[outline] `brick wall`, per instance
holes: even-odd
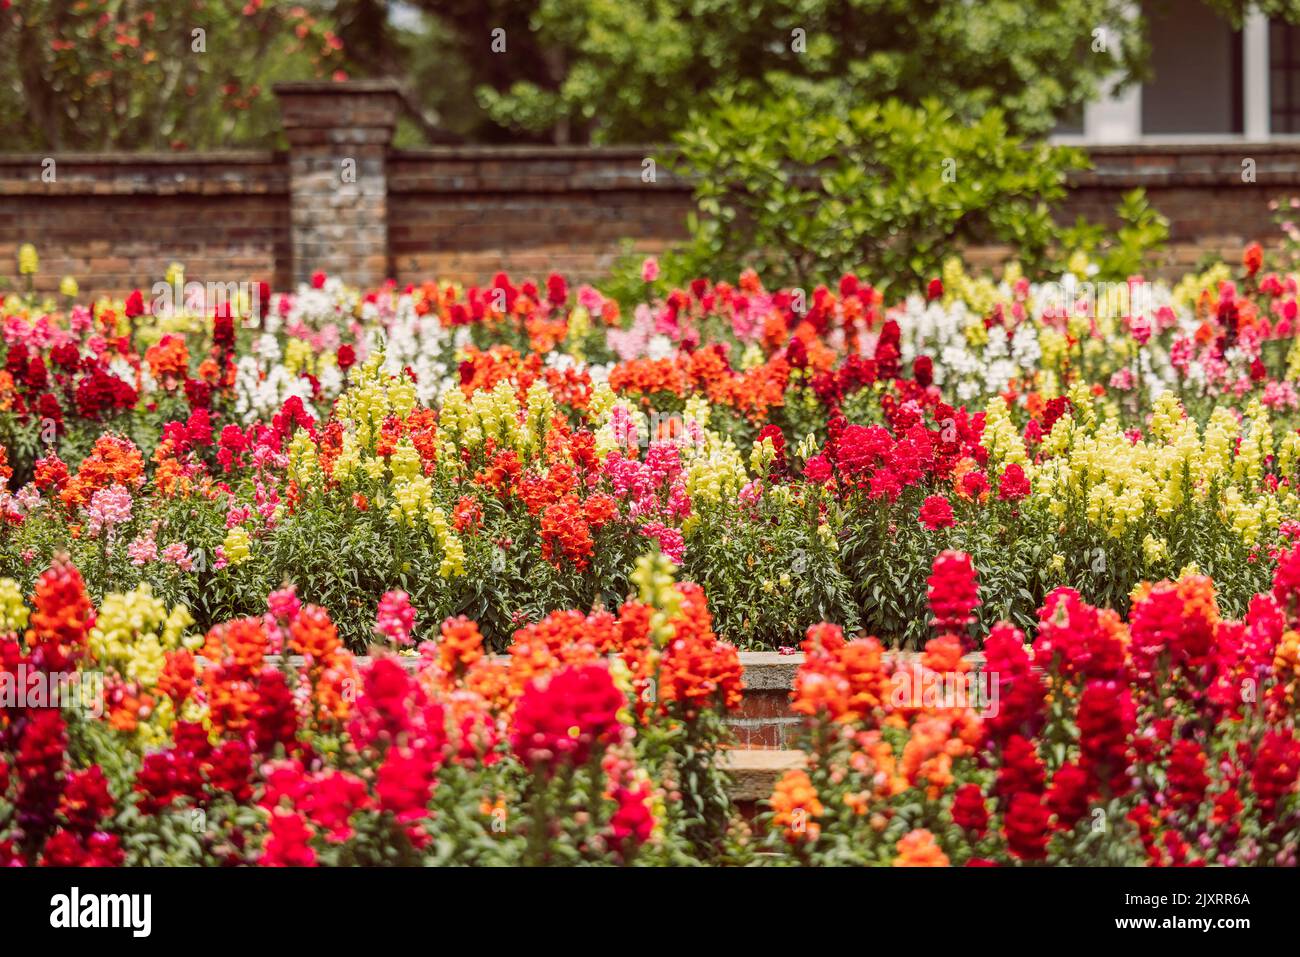
[[[437,148],[394,152],[389,158],[390,252],[394,273],[401,282],[436,276],[466,282],[484,281],[500,269],[537,276],[555,270],[586,281],[600,277],[620,254],[623,239],[634,239],[639,252],[654,252],[685,235],[685,216],[691,208],[689,186],[659,168],[653,182],[642,181],[643,161],[653,152],[648,148]]]
[[[65,274],[76,277],[87,292],[120,292],[161,282],[171,261],[185,262],[188,279],[263,279],[283,288],[290,280],[290,209],[284,156],[266,152],[227,152],[184,156],[54,155],[53,182],[43,180],[45,156],[0,154],[0,277],[17,280],[16,248],[27,241],[36,245],[41,258],[36,288],[53,292]]]
[[[1078,214],[1103,222],[1114,222],[1113,212],[1123,193],[1138,187],[1145,188],[1150,203],[1170,220],[1169,262],[1162,271],[1167,277],[1181,275],[1207,255],[1237,259],[1246,243],[1254,240],[1269,241],[1279,235],[1267,202],[1300,194],[1300,142],[1246,144],[1193,144],[1092,147],[1090,153],[1094,169],[1075,176],[1070,196],[1057,215],[1061,222],[1072,222]],[[1249,183],[1243,174],[1253,175],[1254,181]]]
[[[31,241],[42,255],[37,288],[53,291],[64,274],[76,277],[87,294],[117,293],[158,283],[172,260],[185,262],[187,280],[224,282],[263,279],[285,289],[319,267],[364,284],[391,275],[404,282],[435,278],[482,283],[498,270],[540,277],[554,268],[579,281],[598,279],[620,253],[626,239],[641,253],[655,252],[683,236],[691,205],[689,185],[659,167],[652,183],[643,178],[643,163],[655,148],[457,147],[399,150],[390,147],[398,106],[395,86],[373,82],[285,84],[277,88],[290,149],[286,152],[224,152],[212,154],[0,156],[0,278],[15,279],[17,246]],[[1300,192],[1300,143],[1095,147],[1093,170],[1076,177],[1059,219],[1071,223],[1078,214],[1106,221],[1123,192],[1144,185],[1153,203],[1172,221],[1172,261],[1163,273],[1175,276],[1208,254],[1237,257],[1246,241],[1275,235],[1267,200]],[[997,264],[1008,250],[970,250],[974,264]],[[1253,160],[1255,183],[1243,182],[1243,159]],[[43,177],[48,159],[54,160],[53,182]]]

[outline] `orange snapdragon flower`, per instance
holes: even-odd
[[[954,758],[974,753],[972,747],[953,734],[953,719],[946,716],[926,716],[917,720],[911,728],[911,734],[905,747],[901,765],[902,774],[911,786],[923,786],[930,800],[937,799],[954,781],[952,766]]]
[[[125,733],[131,733],[137,730],[140,721],[154,710],[155,700],[151,695],[142,692],[122,689],[109,706],[108,713],[108,723],[114,730]]]
[[[140,450],[127,438],[109,433],[101,435],[96,441],[90,453],[82,462],[76,475],[70,478],[62,488],[59,499],[68,507],[74,508],[86,505],[95,491],[116,484],[120,484],[131,490],[138,490],[144,483],[144,462]]]
[[[687,374],[677,359],[635,359],[617,364],[609,373],[608,386],[616,393],[636,393],[646,397],[659,393],[669,393],[680,396],[685,395],[687,387]]]
[[[190,358],[184,339],[174,335],[165,335],[158,343],[146,350],[145,361],[155,379],[169,389],[183,382],[188,375]]]
[[[327,611],[317,605],[304,605],[289,626],[289,647],[292,652],[306,657],[308,662],[308,675],[318,718],[322,720],[342,720],[350,713],[351,705],[349,689],[357,687],[357,675],[354,658],[345,648]]]
[[[216,625],[207,633],[201,653],[206,660],[242,676],[252,675],[262,667],[266,653],[268,640],[263,621],[259,618],[246,617],[235,619]]]
[[[772,826],[782,829],[788,843],[815,842],[820,835],[820,825],[816,819],[824,815],[825,809],[807,773],[801,770],[788,770],[779,781],[769,802],[773,810]]]
[[[849,758],[849,766],[858,773],[871,779],[874,793],[882,799],[886,800],[907,790],[909,783],[898,771],[898,762],[891,745],[877,728],[858,734],[855,740],[857,748]]]
[[[949,859],[936,842],[933,834],[928,829],[915,829],[902,837],[897,843],[898,856],[892,864],[896,867],[946,867],[951,865]]]
[[[883,648],[877,638],[868,637],[845,642],[839,629],[834,626],[816,625],[809,628],[803,647],[807,658],[797,674],[792,695],[792,711],[814,717],[822,712],[833,722],[850,723],[865,721],[886,705],[889,693],[889,679],[884,666]]]
[[[436,660],[440,669],[449,676],[462,677],[479,661],[484,657],[483,638],[476,623],[463,616],[448,618],[442,624],[440,630],[440,639],[436,645]]]

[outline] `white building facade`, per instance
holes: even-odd
[[[1163,0],[1143,5],[1150,36],[1152,77],[1149,83],[1120,89],[1085,107],[1081,121],[1060,126],[1054,139],[1063,143],[1096,145],[1174,142],[1257,141],[1300,136],[1300,26],[1270,20],[1262,13],[1251,10],[1239,31],[1199,0]]]

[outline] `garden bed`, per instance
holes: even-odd
[[[1300,410],[1296,280],[1252,252],[1175,284],[1081,295],[1076,279],[1030,285],[1011,266],[996,283],[950,265],[925,294],[894,302],[854,275],[815,291],[765,289],[756,276],[663,289],[647,261],[637,302],[548,281],[352,289],[327,275],[283,296],[255,285],[209,309],[202,287],[185,303],[7,299],[0,352],[0,674],[50,691],[74,675],[89,697],[0,699],[0,863],[51,864],[1294,864],[1300,829],[1295,691],[1300,665]]]

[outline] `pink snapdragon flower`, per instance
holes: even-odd
[[[109,487],[97,490],[93,495],[86,511],[88,522],[88,532],[92,537],[103,531],[111,532],[117,526],[130,520],[132,513],[132,501],[130,493],[125,486],[116,483]]]
[[[164,547],[161,554],[162,560],[166,563],[174,564],[182,570],[187,572],[193,570],[193,559],[184,543],[177,542]]]
[[[684,538],[680,530],[657,522],[652,522],[642,526],[640,530],[642,535],[655,539],[658,543],[661,552],[675,563],[680,564],[684,558],[685,544]]]
[[[34,483],[29,482],[20,489],[14,496],[17,503],[25,512],[30,513],[40,506],[42,502],[41,492]]]
[[[415,622],[415,610],[410,603],[409,595],[400,589],[384,593],[378,605],[375,630],[398,646],[407,646],[413,643],[411,635]]]
[[[296,589],[292,584],[282,589],[269,593],[267,599],[268,611],[277,621],[291,622],[296,619],[302,606],[301,601],[296,594]]]
[[[157,559],[158,555],[157,545],[152,531],[135,538],[128,546],[127,552],[132,564],[136,566],[142,566]]]

